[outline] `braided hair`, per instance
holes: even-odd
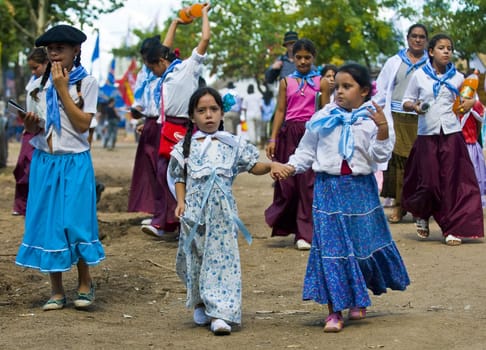
[[[50,76],[52,65],[53,64],[49,61],[46,67],[46,69],[43,75],[39,86],[30,92],[30,96],[37,102],[39,100],[38,93],[43,90]],[[78,97],[78,101],[76,104],[81,110],[84,106],[84,100],[81,93],[82,80],[76,81],[76,89]],[[73,61],[74,67],[77,67],[81,65],[81,49],[78,54]]]
[[[204,96],[209,94],[213,97],[217,105],[223,110],[223,101],[221,96],[218,91],[213,88],[205,86],[198,89],[193,93],[189,101],[188,111],[189,117],[189,122],[187,126],[187,131],[184,138],[183,145],[183,155],[185,163],[184,166],[184,177],[187,177],[187,160],[190,154],[190,147],[193,131],[194,133],[194,113],[200,99]],[[225,130],[222,119],[218,129],[220,131]]]

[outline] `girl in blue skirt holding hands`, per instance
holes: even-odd
[[[89,149],[88,132],[92,118],[96,111],[98,85],[94,77],[90,76],[80,64],[81,45],[86,39],[86,35],[77,29],[67,25],[59,25],[50,29],[36,40],[36,46],[46,46],[49,60],[46,71],[34,91],[32,103],[24,117],[25,128],[35,134],[31,143],[35,148],[30,169],[29,184],[30,188],[27,205],[24,237],[16,259],[16,264],[49,273],[51,284],[51,298],[43,305],[43,310],[52,310],[61,309],[67,304],[62,279],[62,272],[70,270],[71,266],[76,264],[78,269],[78,289],[74,304],[76,308],[87,308],[94,302],[94,288],[90,273],[89,266],[97,264],[105,258],[103,248],[98,238],[98,228],[96,212],[96,197],[94,173]]]
[[[306,126],[306,131],[297,149],[283,169],[276,165],[272,165],[272,174],[281,177],[301,173],[312,167],[316,175],[314,189],[313,212],[314,234],[304,284],[303,299],[328,305],[329,311],[324,332],[340,332],[344,325],[342,310],[349,309],[349,320],[365,319],[367,307],[372,305],[367,289],[378,295],[386,292],[387,288],[403,291],[409,283],[408,274],[393,240],[379,199],[377,185],[374,176],[378,163],[387,161],[391,155],[393,144],[388,135],[388,125],[382,109],[370,100],[372,87],[368,70],[359,64],[347,64],[338,69],[335,80],[335,102],[327,105],[313,116]]]

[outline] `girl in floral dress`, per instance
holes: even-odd
[[[243,233],[247,241],[251,243],[251,236],[238,217],[235,199],[232,194],[232,184],[237,174],[246,171],[256,175],[262,175],[270,172],[270,163],[258,162],[259,153],[256,147],[239,137],[223,131],[223,100],[217,91],[207,86],[197,90],[191,97],[189,104],[190,125],[184,140],[178,143],[172,152],[169,167],[170,175],[175,181],[177,204],[175,214],[180,220],[181,226],[176,264],[177,273],[187,288],[187,307],[194,308],[194,322],[199,325],[211,325],[211,331],[218,336],[232,333],[230,323],[241,324],[241,274],[237,235],[239,230]],[[226,103],[226,107],[231,107],[231,103]],[[198,131],[194,132],[194,123]]]

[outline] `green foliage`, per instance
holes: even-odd
[[[483,35],[486,31],[486,0],[459,0],[454,2],[454,6],[447,2],[435,0],[426,3],[423,8],[423,21],[428,27],[432,35],[440,32],[447,33],[452,37],[454,41],[455,55],[459,58],[466,60],[467,64],[466,70],[469,65],[469,61],[474,53],[481,52],[486,52],[486,42]]]
[[[318,54],[315,63],[341,63],[348,60],[358,61],[371,67],[375,63],[378,56],[395,54],[401,42],[401,35],[392,24],[381,18],[383,8],[401,11],[405,17],[413,13],[402,0],[371,1],[367,0],[335,0],[331,1],[309,0],[216,0],[211,2],[213,7],[210,12],[211,30],[211,42],[209,47],[207,64],[212,74],[234,78],[262,77],[265,70],[278,55],[285,53],[285,49],[282,45],[284,33],[290,30],[298,32],[300,37],[307,37],[315,43]],[[197,19],[192,23],[178,28],[174,46],[180,48],[182,57],[187,57],[200,39],[201,21]],[[151,33],[137,33],[141,40],[155,34]],[[128,48],[130,53],[137,53],[137,48]],[[164,24],[167,29],[171,19]],[[128,52],[123,49],[114,53]],[[185,1],[184,5],[194,3]],[[172,18],[178,15],[174,13]]]

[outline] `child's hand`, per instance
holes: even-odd
[[[51,73],[53,82],[58,92],[60,88],[68,88],[69,77],[69,73],[67,69],[63,68],[61,63],[59,62],[52,62]]]
[[[459,107],[458,109],[462,114],[466,113],[473,108],[474,105],[476,101],[475,99],[468,99],[462,98],[461,100],[461,104],[457,107]]]
[[[37,132],[39,129],[39,124],[41,120],[39,116],[33,112],[28,112],[23,116],[22,121],[23,119],[25,129],[30,132]]]
[[[275,156],[275,151],[276,145],[275,140],[269,140],[266,146],[266,155],[269,160],[273,160]]]
[[[206,16],[207,14],[211,8],[211,6],[210,2],[204,3],[204,6],[202,7],[202,11],[203,15],[205,12]]]
[[[382,108],[374,101],[372,101],[373,106],[375,107],[376,111],[374,111],[370,108],[368,108],[371,118],[375,123],[377,127],[383,126],[387,125],[387,121]]]
[[[180,204],[178,203],[175,210],[175,215],[178,220],[184,215],[185,209],[185,204],[183,203]]]
[[[294,174],[295,170],[293,166],[285,164],[282,164],[278,162],[272,162],[271,165],[271,170],[270,174],[273,180],[283,180]]]

